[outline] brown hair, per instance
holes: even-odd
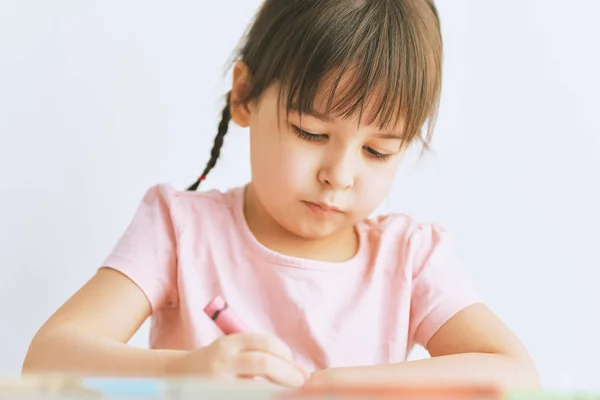
[[[439,17],[433,0],[265,0],[233,59],[244,62],[250,70],[251,81],[243,102],[258,99],[265,90],[275,83],[279,84],[279,101],[285,111],[295,110],[302,114],[312,114],[317,91],[325,84],[332,90],[325,109],[319,112],[332,113],[343,118],[358,114],[362,119],[365,106],[369,105],[368,123],[374,123],[382,129],[403,122],[403,141],[408,144],[420,139],[426,149],[430,140],[437,115],[441,88],[442,62],[442,42]],[[198,180],[187,190],[196,190],[199,184],[216,164],[231,117],[228,92],[222,117],[207,166]],[[347,90],[340,96],[335,94],[342,76],[352,79]],[[420,132],[427,122],[428,128],[425,137]]]

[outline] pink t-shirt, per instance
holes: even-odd
[[[128,228],[104,264],[125,274],[144,291],[153,308],[150,338],[151,348],[188,350],[208,345],[223,334],[203,311],[204,306],[219,293],[254,331],[274,334],[290,346],[299,365],[308,371],[332,367],[382,364],[403,361],[414,344],[426,345],[435,332],[457,312],[481,300],[454,256],[447,232],[434,224],[420,224],[401,214],[370,219],[358,224],[360,247],[354,258],[342,264],[297,258],[275,253],[259,243],[248,228],[243,212],[243,186],[227,191],[190,192],[174,190],[170,185],[159,185],[149,189]]]

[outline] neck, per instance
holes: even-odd
[[[257,197],[251,183],[246,187],[244,198],[244,214],[250,231],[260,243],[271,250],[289,256],[331,262],[341,262],[349,260],[356,254],[359,244],[359,239],[354,227],[341,231],[333,235],[315,240],[304,238],[294,234],[283,227],[268,213]],[[348,243],[353,243],[349,247]]]

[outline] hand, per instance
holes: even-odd
[[[290,348],[277,338],[269,335],[250,333],[243,333],[224,336],[206,347],[187,353],[174,368],[177,373],[185,375],[193,374],[215,377],[231,377],[248,378],[261,377],[280,385],[295,388],[302,386],[306,379],[305,374],[293,364],[293,357]]]

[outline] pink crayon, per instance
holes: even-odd
[[[252,331],[249,328],[235,312],[230,308],[228,304],[221,296],[217,295],[205,306],[204,311],[216,324],[224,333],[226,335],[237,333],[247,333]],[[302,369],[299,370],[307,377],[310,375]],[[261,378],[255,378],[261,380]]]
[[[237,314],[230,308],[225,300],[221,296],[217,295],[213,300],[208,303],[204,309],[204,311],[226,335],[237,333],[243,333],[250,332],[250,330]]]

